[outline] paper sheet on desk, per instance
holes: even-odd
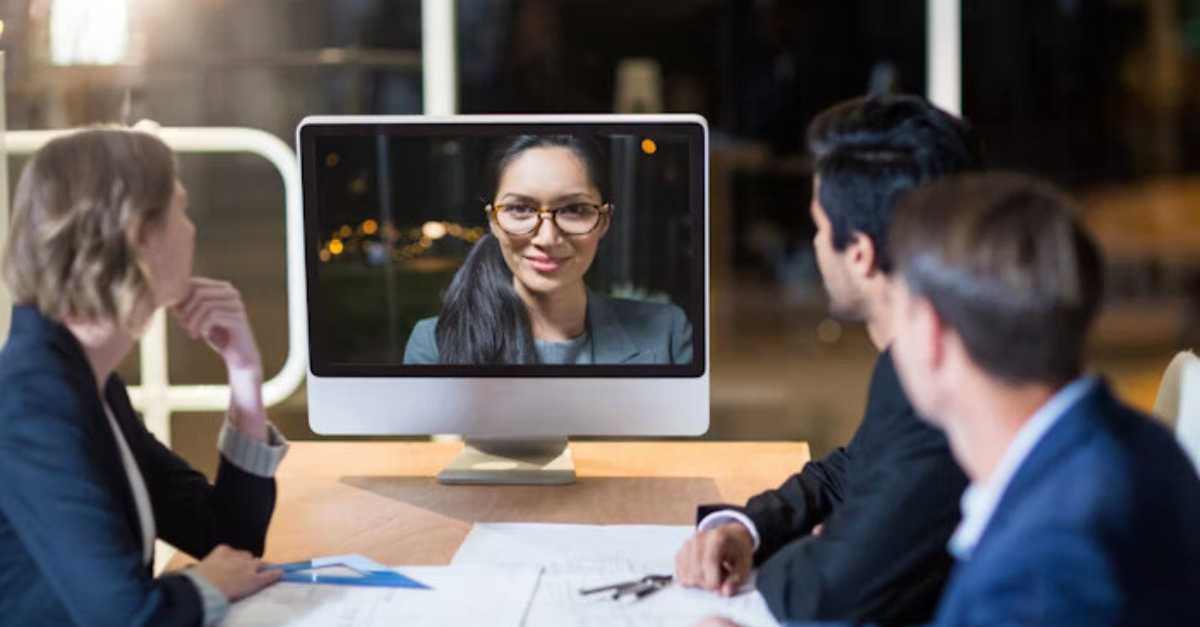
[[[685,627],[709,615],[720,614],[748,627],[777,625],[761,596],[750,585],[744,593],[728,599],[712,593],[672,586],[635,602],[615,602],[606,597],[582,597],[579,589],[639,578],[647,574],[669,574],[674,571],[674,555],[694,530],[689,526],[624,525],[499,524],[475,524],[453,559],[453,565],[484,564],[538,565],[544,569],[526,619],[526,627],[658,626],[676,625]]]
[[[277,584],[232,605],[222,627],[265,627],[269,626],[310,627],[390,627],[398,625],[409,627],[460,625],[494,625],[500,627],[517,627],[521,625],[538,582],[539,567],[453,567],[404,567],[401,572],[430,586],[432,590],[396,588],[374,588],[284,583]]]

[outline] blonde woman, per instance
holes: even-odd
[[[0,614],[7,625],[208,625],[221,620],[229,603],[277,580],[279,572],[262,570],[259,560],[275,501],[274,471],[286,450],[286,442],[268,421],[261,401],[262,362],[238,291],[227,283],[191,276],[195,229],[187,214],[187,198],[170,149],[150,133],[124,129],[89,129],[55,139],[40,150],[25,167],[16,190],[10,235],[3,252],[3,278],[15,302],[10,335],[0,355]],[[204,340],[225,362],[232,392],[228,415],[217,442],[222,456],[214,484],[153,437],[137,417],[115,368],[128,355],[153,312],[165,306],[191,338]],[[193,568],[155,578],[152,574],[154,541],[157,537],[202,560]]]

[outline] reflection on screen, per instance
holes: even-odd
[[[510,134],[400,135],[381,132],[317,135],[311,145],[309,194],[308,245],[316,248],[309,294],[314,364],[433,366],[664,366],[692,365],[697,358],[693,332],[703,301],[698,244],[703,241],[702,204],[695,196],[694,147],[686,134]]]

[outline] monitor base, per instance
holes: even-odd
[[[464,448],[437,476],[439,483],[454,485],[472,484],[477,485],[562,485],[574,483],[576,479],[572,456],[566,438],[541,440],[491,439],[475,439],[467,438]]]

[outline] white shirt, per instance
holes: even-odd
[[[747,529],[752,539],[752,545],[753,551],[757,551],[761,543],[761,538],[754,522],[746,515],[736,510],[728,509],[712,512],[701,520],[697,527],[699,531],[707,531],[726,523],[735,522],[739,523]]]
[[[272,477],[287,451],[288,443],[273,425],[268,423],[268,437],[266,442],[260,442],[240,433],[226,420],[218,436],[218,448],[223,456],[236,466],[249,473],[263,477]],[[142,534],[143,564],[149,565],[153,558],[154,544],[157,534],[152,506],[144,478],[107,402],[102,404],[117,443],[125,473],[131,488]],[[228,612],[229,601],[210,581],[193,569],[183,570],[181,574],[191,580],[200,595],[204,611],[203,625],[213,625],[222,621]]]
[[[1061,389],[1033,414],[1017,433],[987,481],[983,483],[971,483],[961,497],[962,520],[948,543],[948,550],[959,560],[968,559],[982,536],[1008,486],[1019,469],[1048,431],[1077,403],[1099,383],[1096,377],[1081,377]]]
[[[108,405],[103,403],[105,413],[116,440],[126,475],[129,481],[135,504],[142,535],[143,553],[143,564],[149,565],[153,557],[154,543],[156,536],[156,531],[152,508],[146,484],[128,445]]]

